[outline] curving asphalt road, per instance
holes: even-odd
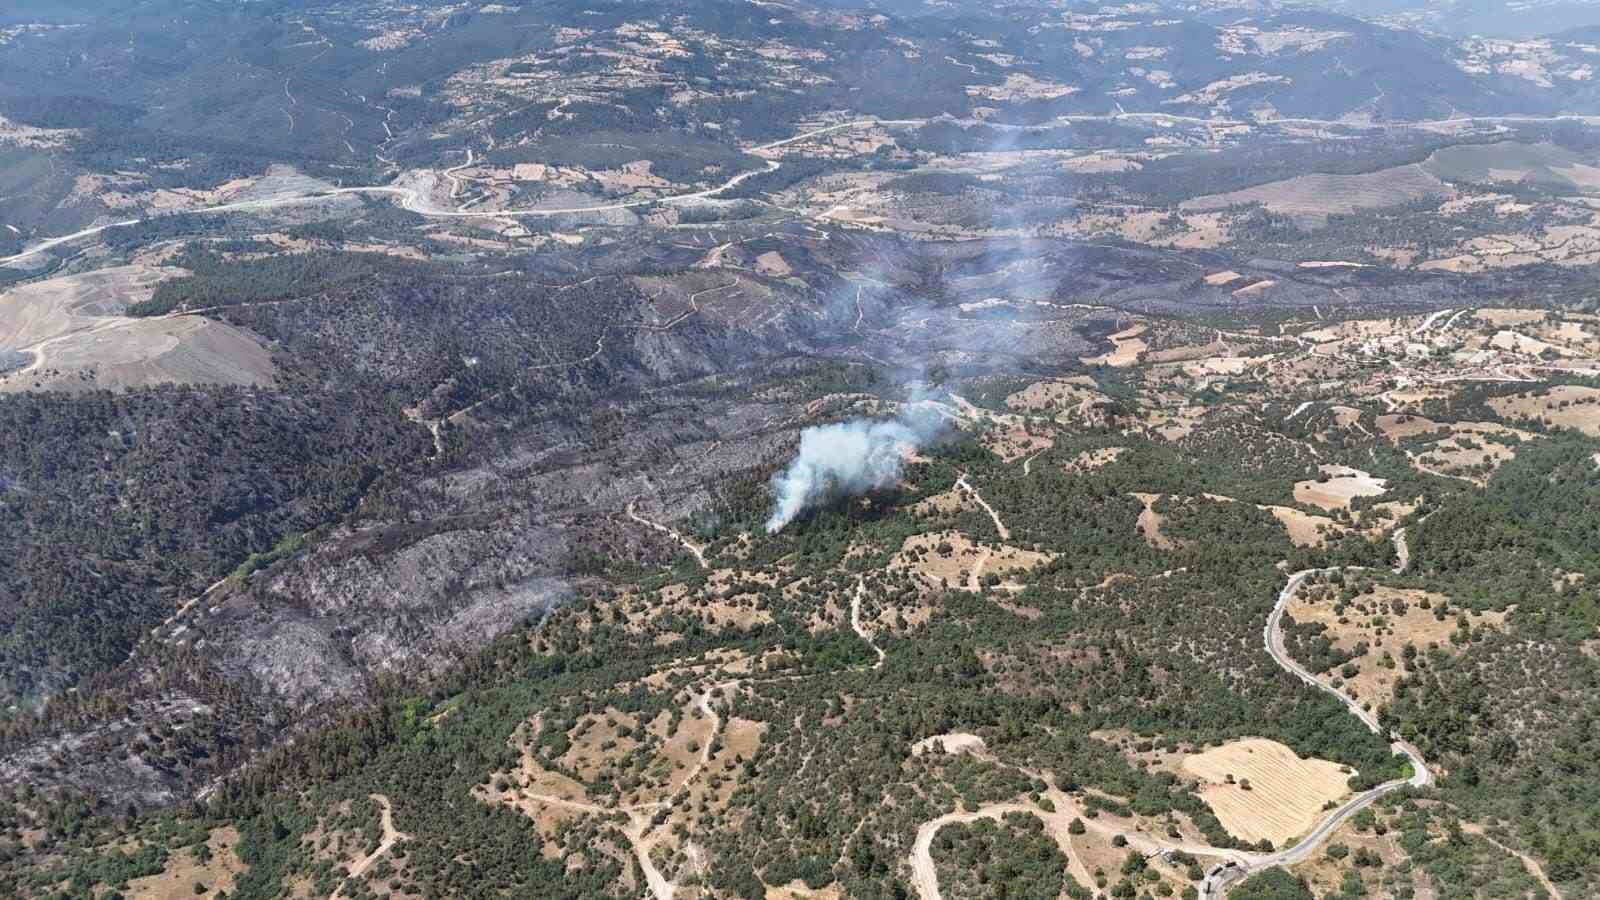
[[[376,186],[334,188],[313,193],[230,203],[102,224],[42,242],[11,256],[0,259],[0,266],[6,266],[66,243],[115,228],[132,226],[163,217],[256,211],[318,202],[342,195],[367,194],[396,196],[402,209],[427,217],[440,218],[533,218],[624,210],[660,204],[666,205],[711,198],[735,187],[749,178],[779,169],[782,164],[776,160],[766,160],[766,167],[737,174],[719,186],[671,196],[578,207],[486,211],[437,208],[420,191],[412,187]],[[926,119],[893,120],[868,118],[818,128],[752,148],[749,152],[766,151],[836,131],[867,126],[895,127],[921,125]],[[444,172],[449,177],[449,173],[462,167],[458,166]]]
[[[1203,900],[1223,897],[1232,885],[1253,873],[1268,868],[1293,865],[1305,860],[1344,822],[1385,795],[1406,787],[1424,787],[1432,783],[1432,775],[1419,752],[1392,733],[1392,752],[1408,757],[1414,773],[1408,778],[1389,781],[1356,795],[1339,807],[1292,847],[1225,868],[1213,869],[1202,883],[1199,894]],[[1317,680],[1313,674],[1290,657],[1284,644],[1281,623],[1288,603],[1310,576],[1342,571],[1334,568],[1302,570],[1291,575],[1267,620],[1263,634],[1266,650],[1276,663],[1304,682],[1336,698],[1374,734],[1381,734],[1381,728],[1375,716],[1346,694]],[[1397,535],[1397,546],[1403,542],[1403,535]]]

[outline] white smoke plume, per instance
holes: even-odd
[[[888,486],[899,479],[906,456],[936,436],[943,418],[920,403],[905,407],[895,420],[856,420],[807,428],[802,432],[797,457],[781,472],[774,475],[770,484],[775,506],[766,524],[767,533],[778,533],[806,508],[835,496],[857,494]]]

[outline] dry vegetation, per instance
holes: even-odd
[[[1253,738],[1236,741],[1185,757],[1180,765],[1185,772],[1201,780],[1199,793],[1231,834],[1250,841],[1266,839],[1278,845],[1309,830],[1318,822],[1327,803],[1340,801],[1348,792],[1347,781],[1350,773],[1337,764],[1323,760],[1299,758],[1290,748],[1274,741]]]

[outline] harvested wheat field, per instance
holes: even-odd
[[[1296,502],[1329,510],[1348,508],[1352,498],[1378,496],[1387,491],[1387,482],[1361,470],[1337,465],[1322,465],[1320,469],[1324,478],[1295,483],[1294,494]]]
[[[1490,399],[1487,404],[1499,415],[1516,420],[1540,420],[1550,425],[1575,429],[1591,436],[1600,437],[1600,389],[1574,385],[1559,385],[1546,390]]]
[[[1325,803],[1346,797],[1349,773],[1336,763],[1315,759],[1302,759],[1280,742],[1257,738],[1246,738],[1185,757],[1181,765],[1186,773],[1201,780],[1199,794],[1228,831],[1241,839],[1256,841],[1265,838],[1277,845],[1307,832],[1319,821]]]

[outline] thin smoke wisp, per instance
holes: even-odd
[[[779,532],[807,508],[839,495],[855,495],[890,485],[899,479],[906,455],[924,445],[936,435],[942,420],[937,414],[919,405],[906,407],[895,420],[857,420],[805,428],[796,457],[783,471],[775,474],[770,483],[775,505],[765,527],[768,533]]]

